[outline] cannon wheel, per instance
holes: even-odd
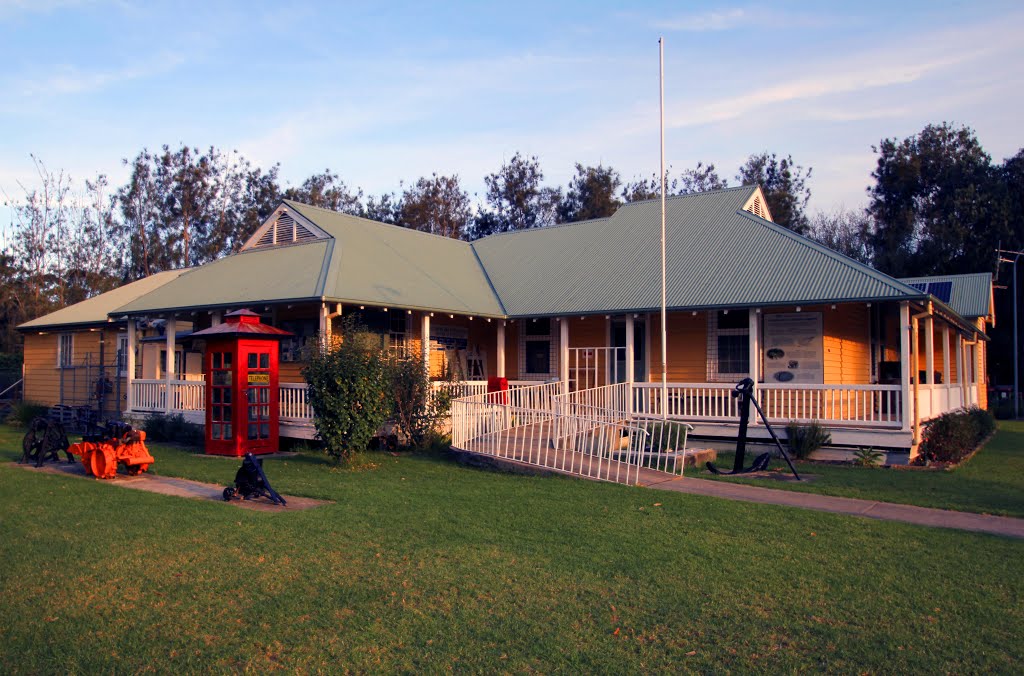
[[[56,461],[60,461],[59,454],[62,451],[66,453],[68,463],[73,462],[72,455],[67,452],[70,444],[63,426],[59,421],[49,421],[43,435],[42,442],[37,461],[37,466],[41,466],[45,461],[51,458]]]

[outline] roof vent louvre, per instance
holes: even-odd
[[[762,200],[760,195],[756,195],[754,199],[749,203],[746,209],[749,212],[761,218],[766,219],[767,217]]]
[[[274,239],[275,229],[276,228],[272,227],[267,230],[253,246],[256,247],[272,246],[274,243]]]
[[[285,243],[295,241],[295,229],[296,224],[294,219],[289,213],[281,213],[274,226],[277,232],[276,237],[276,243]]]
[[[298,223],[295,223],[294,232],[294,241],[303,241],[311,239],[315,239],[317,235],[304,226]]]
[[[260,230],[256,239],[251,241],[246,248],[267,248],[315,241],[329,236],[315,225],[305,221],[301,215],[291,213],[282,208],[271,221],[262,227],[266,229]]]

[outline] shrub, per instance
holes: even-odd
[[[971,407],[949,412],[924,423],[923,439],[920,448],[921,457],[930,462],[958,462],[995,430],[995,421],[990,413],[977,407]]]
[[[452,388],[443,388],[433,393],[431,382],[422,360],[417,356],[391,357],[387,362],[385,378],[389,386],[392,406],[391,417],[394,421],[398,435],[409,445],[419,451],[437,443],[441,424],[450,411],[452,398]]]
[[[203,427],[185,420],[181,414],[168,415],[155,413],[146,417],[142,423],[142,428],[146,433],[147,440],[163,442],[169,442],[191,447],[199,448],[205,445],[205,437]]]
[[[318,437],[324,442],[326,452],[339,461],[365,450],[387,419],[393,405],[387,382],[387,360],[381,349],[379,337],[369,333],[350,318],[342,322],[341,339],[326,347],[319,342],[311,351],[302,375],[308,384],[309,402],[314,412],[314,422]]]
[[[859,466],[872,468],[881,465],[884,455],[872,447],[860,447],[854,454],[854,463]]]
[[[812,453],[821,447],[831,442],[831,435],[819,422],[813,421],[806,425],[801,425],[792,420],[787,426],[787,443],[789,451],[792,455],[800,459],[806,459]]]
[[[995,405],[994,410],[994,416],[996,419],[1003,420],[1013,419],[1014,415],[1014,408],[1012,399],[1010,400],[1003,399],[998,401]]]
[[[23,427],[27,427],[34,418],[42,416],[45,417],[50,409],[45,405],[27,401],[23,401],[14,403],[7,417],[7,422],[16,425]]]

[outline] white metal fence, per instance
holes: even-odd
[[[688,424],[630,415],[630,384],[610,385],[562,394],[560,382],[543,385],[522,388],[504,397],[502,393],[469,396],[455,400],[452,406],[452,446],[458,449],[516,461],[558,471],[606,481],[636,484],[645,472],[652,470],[681,476],[685,465]]]

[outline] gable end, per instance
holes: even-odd
[[[243,246],[241,250],[259,249],[301,243],[323,239],[331,239],[329,235],[300,214],[284,205],[280,205],[274,212]]]

